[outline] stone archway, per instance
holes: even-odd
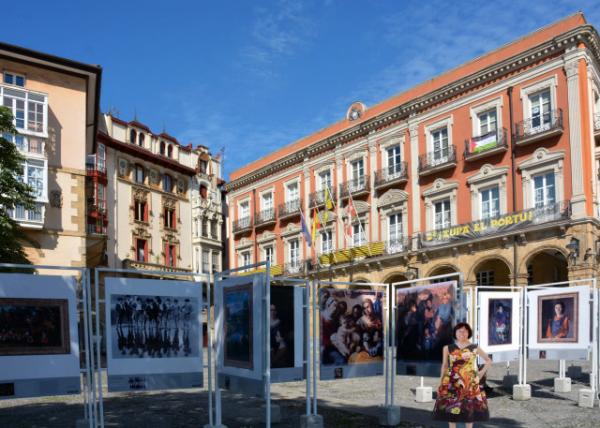
[[[479,261],[473,268],[468,277],[470,281],[472,281],[478,285],[491,285],[510,286],[512,273],[510,264],[503,258],[496,256],[492,256]]]
[[[447,264],[437,266],[430,270],[426,277],[437,276],[447,274],[454,274],[460,271],[453,265]],[[455,275],[447,278],[439,278],[433,281],[435,283],[448,281],[452,280],[456,280],[459,278]]]
[[[407,281],[408,279],[403,273],[395,272],[387,276],[383,282],[384,283],[388,284],[402,282]],[[399,286],[399,288],[405,288],[411,285],[407,284],[405,285]]]
[[[568,281],[568,263],[564,252],[554,248],[548,248],[535,252],[527,257],[524,268],[527,274],[527,284],[532,285]]]

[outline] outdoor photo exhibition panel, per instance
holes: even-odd
[[[385,334],[384,329],[385,321],[384,313],[386,306],[386,289],[376,290],[369,290],[349,288],[320,287],[318,301],[320,312],[320,380],[325,380],[384,375],[384,352]]]
[[[76,299],[77,280],[71,276],[48,276],[6,273],[0,275],[0,399],[55,395],[80,394],[80,372],[77,304]]]
[[[519,359],[521,316],[521,308],[520,304],[521,292],[503,291],[480,291],[478,295],[479,309],[478,329],[479,333],[479,346],[491,357],[494,362],[507,362]]]
[[[305,379],[304,360],[305,339],[304,330],[304,313],[303,309],[305,302],[306,286],[282,285],[276,285],[272,283],[270,289],[270,351],[271,383],[298,381]]]
[[[215,327],[217,343],[217,359],[218,381],[219,386],[225,389],[237,392],[259,395],[264,394],[264,354],[264,321],[262,316],[264,291],[267,279],[265,273],[252,275],[231,277],[225,279],[217,280],[215,286],[215,302],[216,314]]]
[[[397,373],[401,375],[434,376],[439,376],[443,347],[453,342],[452,330],[457,318],[464,310],[457,298],[457,281],[446,281],[429,285],[415,286],[396,289],[396,314]]]
[[[201,317],[202,309],[202,284],[170,280],[116,278],[106,278],[105,283],[106,345],[107,357],[108,391],[130,391],[203,387],[202,329]]]
[[[529,325],[528,338],[529,350],[528,359],[577,360],[584,360],[588,358],[590,342],[590,286],[574,286],[564,288],[528,289],[527,294],[529,305],[529,312],[528,321]]]

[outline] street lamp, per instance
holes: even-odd
[[[575,265],[578,257],[579,257],[579,242],[580,242],[577,238],[573,237],[572,237],[570,241],[566,246],[566,247],[569,251],[569,259],[571,259],[573,265]]]

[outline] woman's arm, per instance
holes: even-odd
[[[446,344],[443,349],[443,359],[441,368],[440,381],[440,386],[442,385],[443,379],[447,371],[448,367],[448,347]]]
[[[476,351],[479,356],[484,359],[484,366],[479,372],[479,376],[480,378],[484,377],[487,372],[491,366],[492,364],[492,360],[487,353],[486,353],[479,347],[478,346]]]
[[[569,320],[567,316],[564,316],[563,321],[561,324],[561,329],[560,329],[558,334],[557,335],[558,338],[563,338],[567,337],[569,330]]]

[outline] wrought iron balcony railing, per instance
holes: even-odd
[[[309,202],[311,207],[321,206],[325,204],[326,200],[326,190],[321,190],[313,192],[309,196]],[[329,192],[329,196],[333,204],[335,204],[336,198],[335,191],[331,190]]]
[[[518,144],[526,144],[540,139],[559,134],[563,132],[563,114],[562,109],[555,109],[520,122],[515,125],[515,142]]]
[[[256,217],[255,221],[255,225],[258,226],[266,225],[268,224],[275,223],[276,219],[275,214],[275,210],[274,208],[271,208],[260,211]]]
[[[456,147],[452,144],[441,149],[426,153],[419,156],[419,166],[418,164],[419,174],[424,175],[448,168],[456,166],[457,159],[456,154]]]
[[[237,233],[242,232],[248,230],[252,227],[252,219],[249,215],[248,217],[244,217],[237,220],[233,222],[233,233]]]
[[[296,199],[289,201],[279,205],[278,210],[278,215],[280,219],[295,216],[300,214],[302,207],[302,199]]]
[[[302,272],[306,263],[302,263],[304,262],[298,259],[296,259],[291,261],[284,264],[283,270],[285,274],[297,274]]]
[[[403,161],[396,164],[390,165],[387,167],[376,171],[375,176],[375,187],[380,187],[386,185],[398,183],[408,180],[408,170],[406,161]]]
[[[350,180],[344,183],[340,184],[340,198],[347,198],[350,194],[357,195],[369,192],[369,180],[367,176],[363,176]]]
[[[501,128],[486,134],[465,140],[465,147],[464,156],[465,160],[472,160],[504,151],[508,149],[506,128]]]
[[[595,113],[594,120],[594,130],[595,132],[599,132],[600,130],[600,113],[596,114]]]
[[[399,236],[401,237],[390,239],[385,242],[385,253],[389,255],[401,253],[406,252],[410,250],[410,238],[405,236]]]

